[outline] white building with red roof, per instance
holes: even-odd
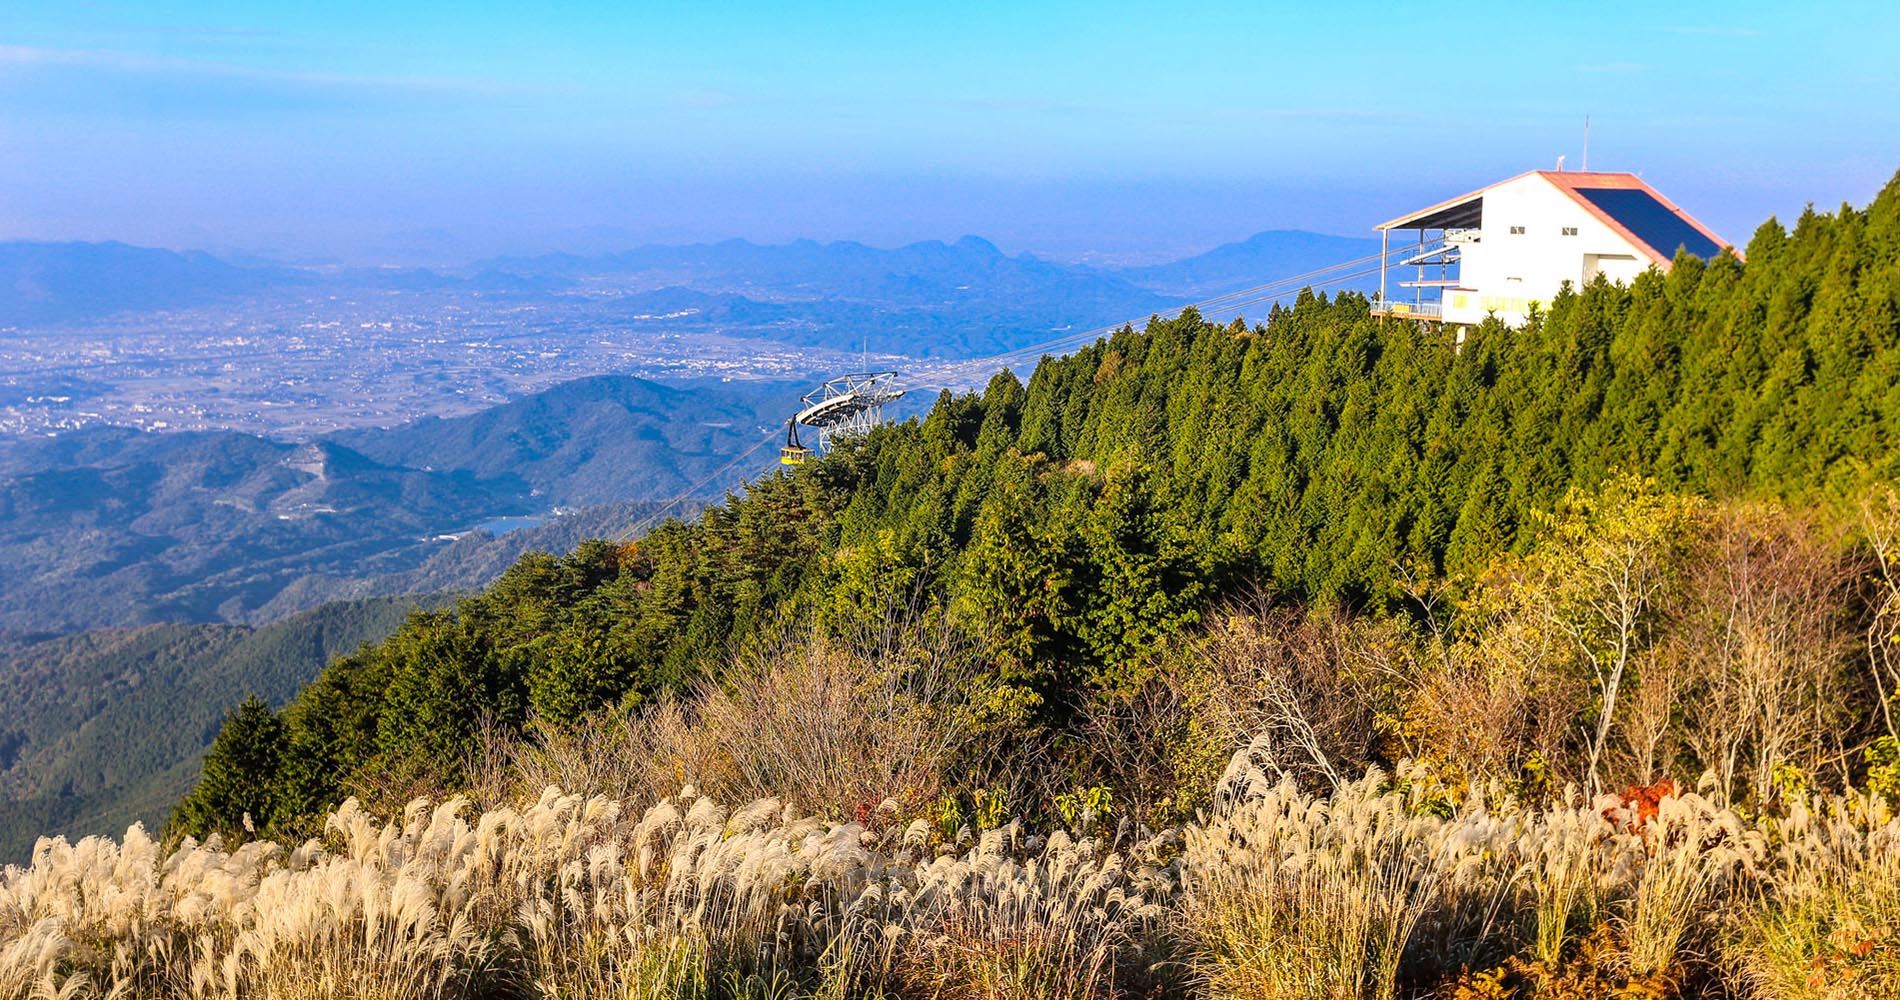
[[[1521,324],[1534,308],[1545,309],[1566,282],[1579,289],[1600,275],[1625,284],[1651,267],[1669,270],[1679,249],[1708,260],[1731,245],[1630,173],[1532,171],[1378,225],[1386,250],[1375,314],[1473,325],[1492,315],[1509,324]],[[1417,247],[1409,247],[1415,230]]]

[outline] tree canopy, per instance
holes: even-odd
[[[1161,643],[1198,621],[1212,600],[1252,587],[1356,608],[1388,606],[1404,598],[1408,572],[1457,579],[1529,545],[1537,515],[1626,471],[1680,495],[1822,498],[1900,470],[1900,177],[1868,207],[1763,224],[1741,258],[1679,258],[1668,272],[1567,290],[1521,329],[1490,322],[1467,331],[1371,316],[1363,296],[1303,294],[1259,323],[1215,323],[1192,311],[1039,363],[1026,384],[1004,372],[977,395],[943,395],[925,418],[878,429],[797,470],[767,476],[689,522],[671,521],[631,544],[588,543],[566,557],[531,556],[451,611],[416,615],[388,642],[337,661],[282,714],[287,749],[269,781],[280,822],[315,813],[338,797],[352,775],[457,774],[482,726],[518,727],[531,717],[560,722],[679,689],[791,621],[812,619],[834,633],[875,626],[899,607],[930,608],[975,638],[998,714],[1058,727],[1081,692],[1133,688]],[[199,813],[181,809],[180,826],[200,827]]]

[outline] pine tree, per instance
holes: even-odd
[[[175,809],[167,826],[179,832],[201,836],[214,833],[244,839],[270,827],[276,814],[275,783],[288,744],[285,724],[260,697],[252,695],[228,714],[204,761],[201,776],[193,790]]]

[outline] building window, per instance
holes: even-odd
[[[1561,231],[1563,236],[1574,236],[1578,235],[1578,227],[1570,226],[1565,226]]]
[[[1509,233],[1512,235],[1524,235],[1526,227],[1521,225],[1514,225],[1509,227]]]

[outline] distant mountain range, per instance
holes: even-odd
[[[1099,302],[1139,297],[1139,291],[1111,273],[1050,262],[1031,256],[1010,256],[980,237],[966,236],[951,243],[928,241],[885,250],[850,241],[825,243],[803,240],[781,245],[760,245],[742,240],[680,246],[652,246],[601,256],[550,255],[486,260],[475,266],[487,272],[581,282],[606,275],[636,279],[646,287],[680,286],[709,291],[724,291],[770,300],[828,299],[869,302],[885,306],[934,306],[952,302],[990,302],[1017,306],[1034,301],[1058,307],[1058,319],[1062,303],[1094,309]]]
[[[663,318],[681,329],[708,329],[808,346],[853,348],[867,332],[876,331],[879,349],[920,355],[981,353],[1012,349],[1039,339],[1055,326],[1088,328],[1169,310],[1189,300],[1243,288],[1373,252],[1376,241],[1292,231],[1269,231],[1166,265],[1108,269],[1008,254],[977,236],[880,249],[853,242],[760,245],[741,240],[676,246],[648,246],[605,255],[552,254],[487,259],[453,272],[372,268],[318,269],[226,262],[200,252],[183,253],[108,243],[0,243],[0,328],[86,323],[125,313],[199,306],[249,297],[326,292],[402,291],[508,297],[557,304],[599,318]]]

